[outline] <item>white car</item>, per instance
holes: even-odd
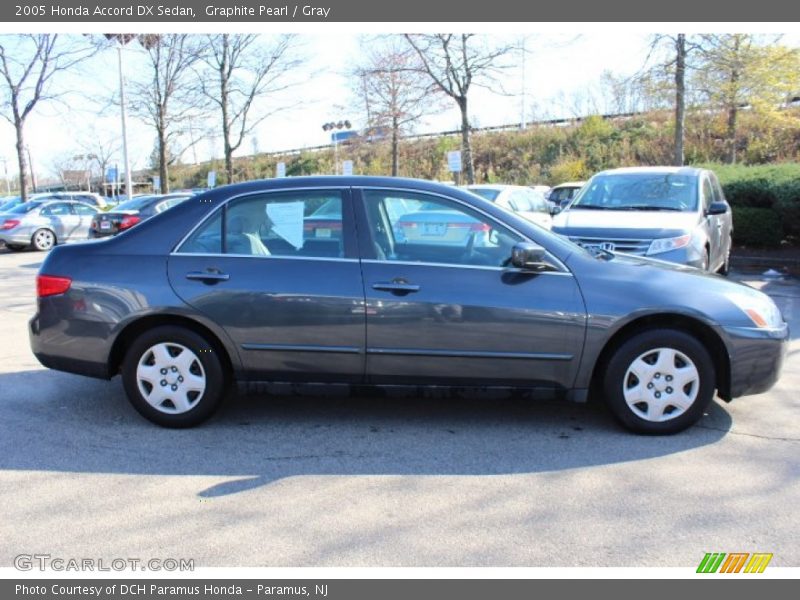
[[[552,212],[565,208],[568,203],[575,197],[585,184],[585,181],[573,181],[571,182],[565,182],[555,186],[551,189],[547,196],[547,200],[550,205]]]
[[[548,230],[552,228],[552,219],[547,202],[543,194],[537,192],[530,187],[498,184],[467,185],[466,189],[499,206],[516,213],[520,216]]]

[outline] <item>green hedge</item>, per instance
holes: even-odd
[[[777,213],[771,209],[765,208],[741,206],[733,206],[733,221],[734,225],[733,238],[734,244],[745,246],[767,248],[774,248],[780,246],[782,238],[781,221]]]
[[[788,238],[795,244],[800,243],[800,163],[784,163],[782,164],[750,166],[710,164],[706,165],[717,173],[724,190],[727,199],[734,209],[734,218],[735,238],[743,228],[742,236],[750,241],[741,243],[755,244],[749,232],[754,227],[760,231],[763,223],[777,228],[777,232],[765,233],[770,240],[776,237]],[[744,208],[764,210],[772,214],[774,218],[767,217],[763,212],[740,211]],[[744,221],[747,216],[757,220],[755,225]]]

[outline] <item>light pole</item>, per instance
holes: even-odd
[[[125,180],[126,198],[131,198],[133,194],[132,183],[132,179],[129,160],[127,134],[126,117],[125,90],[122,53],[124,41],[118,40],[118,44],[117,48],[118,54],[118,64],[120,84],[120,94],[121,116],[122,129],[123,151],[123,156],[125,172]]]
[[[340,129],[350,130],[352,126],[350,121],[345,119],[337,122],[328,122],[323,124],[322,127],[323,131],[332,131],[335,129]],[[336,132],[332,132],[331,135],[334,151],[334,174],[339,175],[338,156],[338,140]]]
[[[4,175],[6,190],[7,195],[10,195],[10,185],[8,175],[7,163],[7,159],[4,155],[1,160],[3,161],[4,169]]]

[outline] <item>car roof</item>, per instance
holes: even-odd
[[[698,176],[707,170],[695,167],[685,166],[640,166],[638,167],[629,167],[605,170],[596,174],[599,175],[622,174],[634,174],[651,173],[655,174],[662,173],[672,173],[681,174],[689,176]]]
[[[474,184],[465,186],[467,190],[480,189],[489,189],[502,191],[509,190],[516,190],[535,191],[528,186],[524,186],[509,184]]]
[[[571,182],[566,182],[556,185],[551,188],[553,190],[566,187],[582,187],[587,182],[583,181],[573,181]]]
[[[304,176],[264,179],[226,185],[215,188],[195,197],[206,197],[219,194],[227,196],[259,190],[301,188],[358,187],[401,188],[412,189],[423,192],[442,193],[452,194],[460,189],[442,183],[429,181],[420,179],[384,176],[342,176],[326,175],[324,176]]]

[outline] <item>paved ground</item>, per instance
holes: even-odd
[[[41,553],[68,558],[192,558],[201,566],[695,566],[707,551],[774,552],[773,566],[800,566],[800,424],[800,341],[795,336],[781,382],[771,393],[714,405],[699,425],[680,435],[663,438],[636,437],[619,429],[601,408],[547,402],[530,404],[518,400],[339,398],[234,399],[207,426],[187,431],[169,431],[149,425],[128,406],[118,380],[103,382],[42,369],[29,351],[25,322],[33,312],[34,277],[43,255],[36,253],[9,254],[0,249],[0,566],[11,566],[15,555]],[[746,278],[775,297],[795,332],[800,332],[800,284]]]

